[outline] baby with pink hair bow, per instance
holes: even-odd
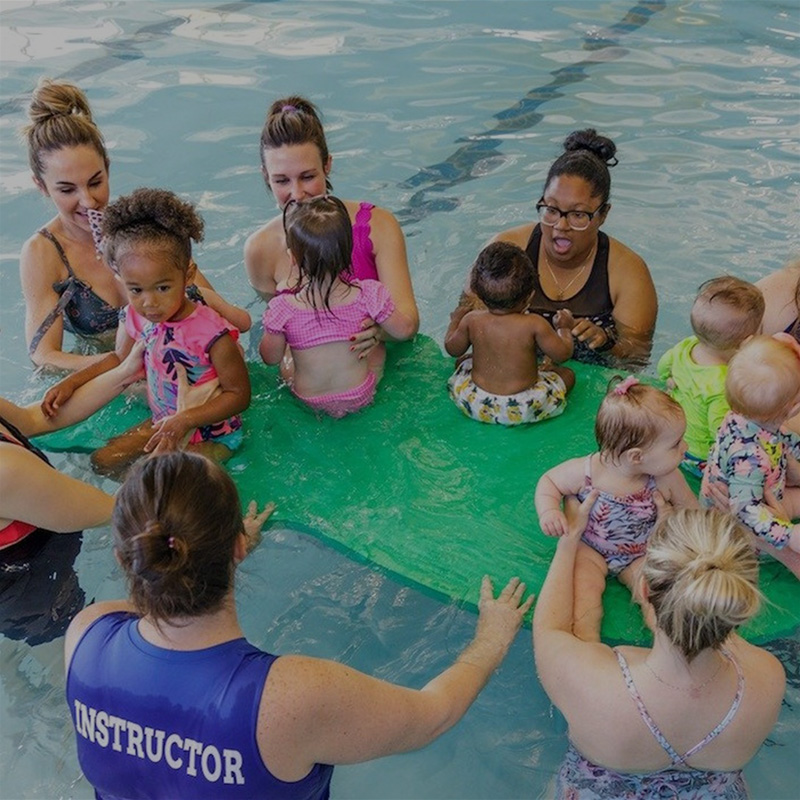
[[[573,634],[586,641],[599,641],[603,609],[602,598],[609,573],[629,588],[637,602],[641,602],[638,580],[647,542],[663,506],[698,508],[698,502],[679,469],[685,448],[684,436],[686,421],[682,407],[662,391],[631,376],[612,383],[599,408],[594,426],[599,452],[565,461],[544,473],[536,486],[535,505],[542,531],[549,536],[563,536],[567,531],[567,521],[562,505],[573,497],[582,502],[588,498],[594,499],[576,557],[573,608]]]

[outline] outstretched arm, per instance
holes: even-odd
[[[376,679],[335,662],[299,657],[283,657],[274,662],[262,699],[258,730],[259,745],[266,764],[282,780],[295,780],[308,772],[314,763],[342,764],[359,762],[424,746],[455,724],[463,715],[505,656],[534,598],[523,601],[525,585],[513,578],[495,600],[488,576],[482,581],[479,618],[474,639],[451,666],[419,690],[408,689]],[[279,725],[281,730],[280,738],[269,734]]]

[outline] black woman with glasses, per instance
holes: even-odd
[[[571,132],[564,142],[564,151],[550,167],[541,197],[536,205],[538,220],[499,233],[493,240],[513,243],[527,251],[535,270],[535,291],[528,310],[551,320],[560,309],[568,309],[577,320],[572,332],[575,339],[574,359],[585,362],[620,364],[630,367],[644,366],[649,356],[657,312],[657,297],[650,273],[643,259],[629,248],[600,230],[610,210],[610,167],[617,163],[615,143],[592,129]]]

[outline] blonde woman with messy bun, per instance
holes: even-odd
[[[785,689],[785,676],[781,664],[772,654],[741,639],[735,631],[758,611],[761,598],[757,587],[758,565],[748,534],[734,518],[714,510],[685,509],[666,514],[650,538],[641,572],[641,596],[646,619],[654,634],[652,647],[610,647],[598,642],[582,642],[571,633],[575,557],[583,525],[594,497],[587,497],[559,543],[536,607],[533,626],[536,668],[540,679],[552,702],[564,713],[569,726],[569,748],[557,779],[555,797],[582,800],[609,798],[746,798],[748,794],[741,769],[756,753],[776,721]]]

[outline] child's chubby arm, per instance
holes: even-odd
[[[210,360],[217,373],[220,391],[212,395],[205,403],[186,409],[166,418],[156,425],[156,431],[144,447],[145,452],[151,452],[163,442],[169,447],[170,443],[178,444],[191,429],[225,420],[242,412],[250,405],[251,389],[249,375],[241,351],[233,337],[226,334],[218,338],[209,351]]]
[[[574,349],[574,341],[571,331],[574,321],[571,313],[565,309],[561,309],[554,317],[555,329],[544,318],[537,314],[527,315],[535,341],[545,356],[550,358],[554,363],[560,363],[566,361],[572,357]]]
[[[539,520],[540,526],[545,534],[551,536],[562,536],[566,534],[569,526],[562,507],[562,500],[568,496],[577,495],[584,483],[584,458],[576,458],[563,462],[544,473],[540,478],[536,487],[534,501]]]
[[[699,501],[694,493],[689,486],[685,478],[679,469],[676,469],[667,475],[656,479],[656,485],[663,498],[670,507],[675,508],[681,508],[696,509],[700,507]]]
[[[470,321],[472,314],[477,312],[470,311],[468,307],[460,306],[451,314],[451,319],[445,337],[444,344],[445,348],[449,355],[456,357],[464,355],[471,345],[470,326]]]
[[[272,333],[265,330],[259,345],[259,353],[262,359],[266,364],[273,365],[279,364],[286,350],[286,336],[282,333]]]
[[[55,417],[58,413],[59,409],[79,388],[95,378],[118,367],[130,355],[134,342],[125,330],[123,325],[119,325],[117,332],[115,352],[109,353],[101,360],[93,363],[88,366],[69,375],[48,389],[43,398],[41,404],[42,413],[49,418]]]

